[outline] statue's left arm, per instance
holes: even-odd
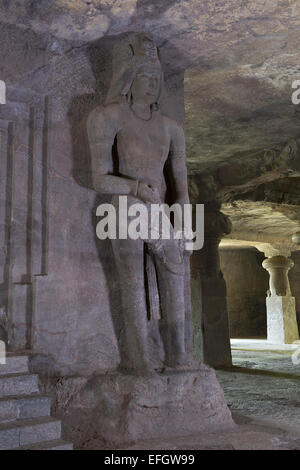
[[[174,197],[172,202],[180,204],[182,210],[184,226],[182,227],[184,231],[184,238],[189,239],[185,237],[192,232],[191,212],[187,212],[191,215],[186,219],[186,213],[184,210],[184,205],[189,203],[189,202],[187,172],[186,159],[184,129],[176,124],[175,123],[172,127],[170,149],[168,161],[168,170],[171,174],[169,175],[174,186]],[[193,254],[190,248],[186,251],[184,248],[184,252],[189,255]]]
[[[188,186],[187,175],[186,159],[185,144],[185,140],[183,128],[174,123],[171,130],[171,139],[169,157],[169,170],[171,173],[171,177],[174,184],[175,198],[174,202],[181,204],[182,206],[185,204],[189,204]]]

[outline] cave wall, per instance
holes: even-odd
[[[2,329],[9,330],[11,350],[29,348],[33,351],[31,366],[34,371],[52,375],[86,375],[115,368],[119,362],[118,339],[121,328],[118,280],[114,268],[110,243],[97,240],[95,236],[95,209],[99,203],[108,200],[97,196],[91,187],[90,160],[86,131],[86,117],[92,109],[103,102],[111,79],[111,55],[114,44],[124,41],[124,35],[104,38],[97,42],[74,47],[64,41],[3,25],[1,32],[2,50],[7,49],[7,59],[1,69],[1,78],[7,85],[7,105],[1,105],[0,131],[3,135],[1,147],[2,164],[5,168],[11,162],[8,130],[10,123],[14,123],[14,168],[1,173],[1,224],[4,229],[0,253],[3,259],[1,291],[1,307]],[[182,123],[184,116],[183,87],[183,73],[163,63],[166,85],[162,99],[162,111]],[[34,128],[31,132],[30,113],[33,108],[36,118]],[[9,235],[9,253],[5,252]],[[10,334],[13,325],[15,335]]]
[[[265,256],[254,248],[222,248],[220,251],[221,268],[226,282],[227,292],[227,304],[229,320],[229,329],[231,338],[266,338],[267,333],[266,324],[266,306],[265,301],[268,288],[269,278],[268,274],[263,268],[261,264]]]

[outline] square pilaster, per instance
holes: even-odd
[[[273,295],[266,298],[267,314],[267,333],[268,341],[280,344],[290,344],[299,339],[299,335],[297,322],[295,302],[295,298],[291,296],[278,296]]]

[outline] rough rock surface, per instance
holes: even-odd
[[[232,343],[232,349],[234,368],[217,371],[217,376],[225,392],[225,396],[237,426],[225,431],[200,433],[189,437],[163,439],[139,442],[132,446],[125,449],[188,450],[300,450],[299,415],[299,391],[300,365],[292,362],[292,353],[299,359],[299,351],[296,346],[287,345],[278,350],[278,346],[271,345],[265,341],[235,340]]]
[[[1,240],[0,254],[6,269],[1,274],[1,295],[7,287],[5,275],[11,268],[14,305],[14,325],[24,325],[32,313],[29,299],[34,297],[34,321],[27,342],[31,342],[36,353],[35,369],[63,375],[89,375],[113,369],[119,363],[118,338],[122,328],[119,312],[119,293],[110,247],[95,240],[94,213],[99,200],[90,188],[89,173],[90,159],[85,131],[86,118],[91,109],[103,101],[111,76],[109,53],[112,45],[130,31],[150,32],[160,49],[168,87],[164,110],[179,121],[183,121],[183,100],[185,100],[187,149],[190,172],[201,172],[205,169],[216,177],[218,193],[228,205],[222,208],[233,221],[232,242],[234,235],[247,242],[288,245],[287,241],[299,228],[299,152],[298,147],[299,107],[291,103],[292,81],[299,78],[299,39],[300,7],[298,0],[214,0],[210,1],[174,0],[106,0],[102,2],[78,0],[24,1],[17,4],[4,0],[0,2],[1,21],[0,36],[2,47],[0,78],[7,83],[8,105],[0,108],[2,121],[17,121],[13,206],[15,223],[12,231],[13,259],[7,261],[4,235]],[[43,100],[45,93],[52,98],[52,125],[48,128],[51,138],[51,155],[45,164],[43,135]],[[0,174],[2,191],[7,187],[5,168],[8,153],[3,139]],[[35,142],[36,159],[34,185],[29,182],[32,138]],[[38,108],[37,131],[34,136],[29,118],[29,108],[33,103]],[[43,237],[49,261],[46,271],[40,268]],[[45,214],[43,192],[47,172],[49,211]],[[34,229],[32,244],[33,261],[28,248],[30,223]],[[11,205],[5,194],[1,194],[2,213]],[[36,281],[32,292],[27,292],[30,275]],[[43,232],[45,224],[50,228],[47,237]],[[5,295],[0,297],[2,315]],[[182,88],[185,69],[185,94]],[[34,218],[29,207],[34,204]],[[23,336],[18,344],[25,345]]]
[[[152,439],[176,436],[185,436],[205,431],[212,431],[232,428],[234,424],[229,410],[224,400],[223,392],[216,378],[214,370],[203,365],[196,371],[167,372],[149,377],[138,377],[114,373],[93,377],[87,380],[68,378],[62,379],[55,385],[56,399],[55,414],[63,419],[64,436],[72,436],[76,448],[93,449],[99,449],[111,446],[133,443],[141,439]]]
[[[222,211],[229,216],[233,224],[233,230],[227,237],[227,243],[230,244],[232,240],[245,240],[252,241],[254,246],[257,240],[259,249],[259,243],[266,243],[283,253],[289,254],[292,249],[298,249],[292,242],[292,234],[298,231],[299,225],[299,206],[296,205],[280,204],[264,201],[237,200],[230,203],[224,203],[222,206]],[[261,249],[263,251],[269,255],[268,251]]]
[[[247,159],[256,150],[271,146],[275,143],[285,141],[298,135],[298,108],[291,103],[291,82],[299,78],[298,28],[300,23],[300,6],[298,0],[237,0],[213,1],[169,0],[107,0],[99,2],[95,0],[67,0],[37,1],[25,0],[16,8],[14,2],[1,1],[0,5],[1,21],[11,30],[14,24],[24,32],[24,53],[28,47],[28,39],[36,34],[45,36],[38,48],[45,50],[44,60],[30,66],[43,66],[53,57],[60,55],[71,48],[76,48],[110,35],[115,35],[129,31],[142,31],[152,34],[156,43],[161,48],[163,59],[177,69],[188,69],[185,80],[188,147],[191,162],[204,163],[222,160],[236,153]],[[20,74],[26,62],[28,52],[23,55]],[[2,34],[9,35],[8,29]]]
[[[14,2],[0,1],[1,22],[0,38],[5,54],[0,67],[0,78],[11,84],[33,88],[55,95],[68,82],[67,94],[73,97],[73,111],[78,112],[78,94],[82,105],[84,93],[89,101],[94,90],[93,80],[86,72],[91,66],[85,52],[92,44],[129,32],[143,31],[151,35],[159,47],[168,79],[169,92],[177,88],[178,76],[184,72],[187,152],[190,172],[208,170],[213,173],[229,159],[232,163],[228,169],[233,185],[240,183],[241,175],[249,174],[266,152],[273,152],[274,146],[284,147],[287,142],[295,142],[299,137],[300,106],[292,103],[292,81],[299,79],[298,29],[300,22],[300,6],[298,0],[227,0],[223,1],[159,0],[107,0],[99,2],[95,0],[65,0],[37,1],[25,0],[16,8]],[[98,90],[103,95],[109,76],[104,66],[100,66],[100,77],[95,77]],[[258,167],[251,184],[252,190],[262,184],[260,171]],[[181,122],[184,116],[177,108],[176,116]],[[85,178],[83,169],[78,169],[79,179]],[[274,196],[267,191],[266,201],[272,201]],[[273,181],[283,176],[273,172]],[[105,53],[101,53],[100,62],[105,63]],[[241,221],[249,221],[243,214]],[[299,161],[299,150],[295,158]],[[296,185],[295,178],[290,185]],[[266,167],[268,175],[271,168]]]

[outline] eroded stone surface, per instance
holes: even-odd
[[[118,219],[115,236],[110,238],[119,279],[121,295],[120,312],[123,318],[123,340],[119,344],[122,369],[139,371],[141,375],[151,368],[149,346],[148,342],[150,325],[149,319],[158,322],[164,344],[165,362],[171,367],[182,366],[188,362],[187,352],[191,352],[191,319],[187,314],[186,306],[189,302],[185,293],[185,278],[190,276],[185,271],[185,257],[192,253],[174,237],[169,218],[170,235],[168,240],[164,237],[162,223],[152,217],[152,204],[177,203],[181,211],[189,202],[185,150],[184,130],[160,111],[161,90],[164,86],[162,68],[157,48],[150,38],[142,34],[133,35],[128,41],[114,48],[113,59],[113,75],[104,106],[97,107],[88,115],[87,128],[92,164],[92,175],[93,187],[99,196],[109,195]],[[137,206],[140,219],[138,232],[146,232],[142,227],[146,227],[147,234],[137,239],[127,234],[133,221],[130,215],[121,216],[125,205],[129,215]],[[102,241],[103,235],[97,231],[98,236]],[[120,234],[125,229],[125,236]]]
[[[167,372],[149,377],[139,377],[117,374],[110,374],[94,377],[85,382],[74,394],[74,382],[66,378],[61,381],[57,391],[64,389],[63,396],[69,399],[61,399],[58,393],[55,409],[56,415],[63,418],[65,438],[71,435],[76,448],[100,449],[110,445],[118,445],[137,441],[141,439],[162,438],[169,436],[183,436],[204,431],[231,428],[233,424],[230,412],[224,400],[223,391],[217,381],[214,370],[204,365],[195,371]]]
[[[251,0],[237,2],[233,0],[205,2],[183,1],[108,1],[100,3],[79,1],[34,2],[27,0],[16,8],[13,3],[3,2],[0,36],[3,54],[0,79],[6,80],[8,93],[7,107],[1,109],[1,124],[6,134],[9,121],[16,121],[15,147],[14,212],[14,260],[12,272],[15,306],[13,319],[18,330],[16,337],[19,346],[31,341],[35,354],[32,365],[35,369],[59,375],[90,375],[115,368],[119,364],[118,340],[121,330],[119,311],[120,288],[116,280],[110,244],[100,247],[95,239],[95,209],[99,202],[91,189],[90,157],[85,129],[87,116],[94,107],[104,102],[111,78],[111,51],[114,44],[124,39],[130,30],[150,32],[160,48],[167,85],[162,107],[167,115],[182,123],[184,98],[186,106],[186,131],[190,172],[206,170],[216,176],[218,192],[230,206],[223,206],[223,211],[233,219],[232,237],[237,236],[242,240],[280,245],[291,249],[287,241],[299,228],[298,122],[298,108],[291,104],[291,82],[299,72],[299,4],[296,0],[288,2]],[[46,166],[48,175],[49,225],[48,267],[46,271],[41,268],[42,208],[42,169]],[[36,145],[36,175],[34,191],[29,190],[27,171],[30,151],[29,107],[33,103],[38,110]],[[45,164],[42,150],[43,100],[45,94],[52,96],[51,159]],[[34,217],[33,271],[29,274],[26,244],[30,235],[24,231],[30,212],[24,202],[30,198],[36,202]],[[35,275],[35,313],[31,339],[24,334],[24,318],[28,318],[29,277]],[[4,138],[2,145],[0,176],[7,182],[5,170],[7,148]],[[9,204],[3,191],[1,195],[1,215]],[[1,260],[6,260],[6,248],[2,237]],[[5,290],[7,280],[1,274],[1,290]],[[71,397],[67,390],[64,403],[66,408]],[[183,95],[183,71],[185,67],[185,95]],[[152,347],[159,348],[154,337]],[[87,380],[79,377],[80,386]],[[71,395],[77,395],[77,384]]]
[[[132,0],[121,1],[111,0],[100,2],[79,0],[74,2],[58,0],[50,2],[32,2],[28,0],[16,9],[13,4],[2,6],[1,19],[12,31],[12,24],[22,28],[22,34],[44,34],[45,42],[39,46],[44,49],[45,57],[57,57],[67,50],[110,35],[131,31],[142,31],[152,34],[168,63],[177,69],[192,68],[186,75],[186,97],[188,148],[191,162],[208,164],[242,152],[241,161],[250,157],[254,151],[294,137],[298,134],[298,125],[295,116],[296,109],[291,103],[291,81],[297,78],[299,60],[297,27],[300,21],[299,3],[295,0],[287,3],[271,0],[267,2],[226,0],[220,5],[217,1],[205,2],[167,0],[163,2],[155,0],[148,2]],[[35,65],[42,66],[47,62],[43,60]]]

